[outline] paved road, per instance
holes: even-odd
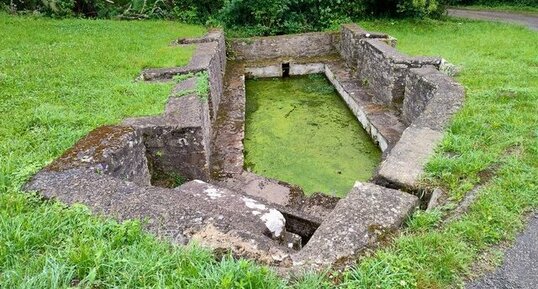
[[[515,23],[524,25],[534,30],[538,31],[538,17],[537,15],[521,13],[504,12],[463,9],[450,8],[448,11],[449,16],[474,19],[485,20],[499,21],[504,22]]]
[[[495,271],[488,274],[481,279],[467,284],[466,289],[534,289],[538,288],[538,213],[536,213],[529,221],[528,226],[517,238],[514,246],[505,252],[505,259],[502,266]]]

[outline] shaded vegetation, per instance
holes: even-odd
[[[328,29],[340,23],[374,16],[417,17],[439,17],[444,11],[443,0],[353,0],[349,1],[339,0],[272,0],[268,1],[246,0],[130,0],[103,1],[98,0],[0,0],[9,11],[32,11],[55,17],[66,17],[71,16],[104,18],[117,17],[124,19],[145,19],[149,18],[172,19],[188,23],[224,26],[249,35],[272,35]]]

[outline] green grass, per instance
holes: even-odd
[[[225,288],[285,288],[289,282],[278,279],[268,270],[244,261],[216,260],[206,251],[195,247],[178,247],[156,240],[142,231],[137,221],[120,224],[93,216],[84,207],[67,208],[55,202],[47,202],[21,193],[18,188],[28,177],[60,154],[91,129],[104,123],[116,123],[125,116],[160,113],[170,88],[168,85],[135,83],[131,81],[143,67],[185,63],[191,51],[167,48],[167,43],[179,35],[197,35],[203,32],[201,28],[165,22],[124,22],[73,20],[60,21],[11,17],[0,13],[0,288],[65,288],[78,283],[82,288],[140,287]],[[391,245],[367,257],[353,270],[329,280],[312,274],[294,283],[293,288],[324,288],[338,279],[341,288],[443,288],[460,283],[479,253],[502,241],[511,239],[522,226],[521,218],[529,209],[538,207],[538,83],[538,56],[535,51],[538,33],[513,25],[472,21],[385,21],[361,23],[370,29],[387,32],[399,38],[399,48],[411,54],[441,55],[464,69],[458,79],[468,91],[465,107],[456,117],[435,157],[429,164],[427,180],[431,186],[440,185],[448,191],[453,202],[460,200],[465,192],[477,184],[488,168],[495,172],[494,176],[479,193],[479,197],[462,219],[440,226],[440,219],[448,212],[450,207],[428,213],[418,213],[408,223],[408,227]]]
[[[245,157],[246,167],[259,174],[301,186],[306,194],[320,192],[338,196],[345,196],[356,180],[365,181],[371,177],[381,158],[381,153],[331,84],[323,75],[312,75],[304,77],[269,78],[246,81],[247,102],[246,106]]]
[[[55,202],[46,202],[20,192],[19,188],[29,176],[58,156],[80,138],[99,125],[115,123],[128,116],[156,114],[162,112],[172,84],[151,84],[132,81],[144,67],[162,67],[186,64],[195,48],[172,48],[167,45],[177,37],[195,36],[203,34],[203,27],[182,25],[170,22],[126,22],[91,20],[56,20],[0,15],[0,270],[0,288],[64,288],[77,284],[83,288],[103,288],[118,287],[129,288],[152,287],[229,288],[241,286],[255,288],[274,287],[281,282],[265,269],[256,267],[244,261],[237,262],[227,258],[218,263],[208,251],[193,247],[180,248],[160,241],[142,232],[140,223],[135,221],[120,225],[113,221],[91,216],[87,209],[80,206],[67,208]]]
[[[380,251],[360,264],[356,270],[346,277],[346,281],[365,288],[375,284],[381,288],[443,288],[460,283],[463,275],[473,275],[469,268],[479,253],[494,244],[511,239],[522,226],[522,216],[528,211],[538,206],[538,81],[538,57],[535,48],[538,38],[538,34],[525,28],[504,24],[461,20],[444,22],[430,21],[385,21],[361,23],[368,29],[386,32],[399,39],[399,49],[413,55],[440,55],[462,68],[462,74],[457,78],[466,88],[466,103],[451,125],[435,157],[428,163],[426,180],[432,186],[440,186],[447,190],[452,204],[461,200],[465,193],[485,179],[485,172],[493,172],[494,176],[479,192],[479,198],[462,218],[439,228],[441,218],[449,212],[452,205],[430,213],[418,212],[409,223],[406,232],[395,241],[393,245]]]

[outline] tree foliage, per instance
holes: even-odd
[[[129,19],[137,19],[154,18],[171,19],[194,24],[216,24],[242,31],[248,34],[265,35],[271,35],[327,29],[337,24],[372,16],[411,17],[423,18],[440,16],[444,10],[443,0],[267,0],[263,1],[255,0],[0,0],[12,11],[35,11],[53,17],[67,17],[71,16],[103,18],[119,17]]]

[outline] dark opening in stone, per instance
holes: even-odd
[[[285,77],[289,77],[290,73],[290,63],[282,63],[282,76]]]
[[[320,222],[314,220],[310,220],[306,218],[299,216],[299,215],[281,211],[284,216],[286,220],[286,230],[297,235],[301,237],[301,247],[304,247],[308,242],[320,225]]]

